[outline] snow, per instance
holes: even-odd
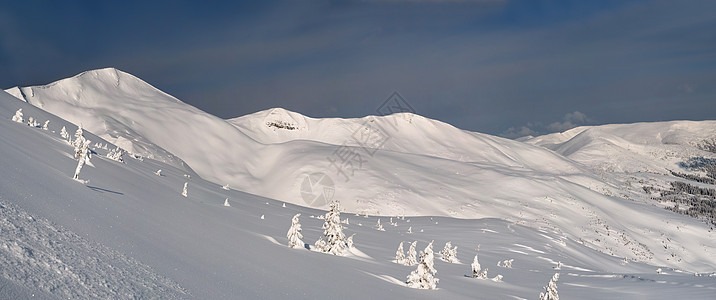
[[[331,294],[349,298],[472,298],[479,289],[481,298],[536,298],[553,275],[556,262],[562,262],[559,293],[563,298],[714,298],[716,283],[710,277],[692,275],[716,271],[716,239],[704,223],[648,204],[605,194],[605,190],[617,196],[622,179],[617,172],[596,173],[588,160],[574,156],[602,136],[595,136],[570,146],[571,155],[530,144],[460,130],[444,123],[409,114],[353,119],[313,119],[280,109],[226,121],[209,115],[178,100],[119,70],[105,69],[85,73],[47,86],[15,89],[25,102],[0,92],[0,153],[2,222],[0,256],[4,272],[0,281],[0,298],[24,298],[36,291],[44,297],[111,298],[162,296],[166,298],[324,298]],[[332,177],[336,197],[347,212],[366,214],[364,224],[376,224],[380,218],[410,215],[410,220],[380,230],[353,222],[342,225],[347,236],[355,234],[355,247],[344,257],[288,248],[286,234],[294,215],[319,216],[328,205],[307,206],[300,194],[305,175],[322,172]],[[435,261],[440,280],[437,290],[427,291],[407,288],[402,280],[416,268],[394,264],[396,243],[416,240],[420,249],[432,240],[470,250],[480,243],[480,262],[487,267],[509,258],[516,261],[512,268],[498,268],[501,282],[473,279],[469,265]],[[354,150],[365,152],[366,163],[346,181],[331,168],[327,158],[345,143],[356,143],[350,136],[371,119],[391,136],[373,156],[354,144]],[[703,153],[689,145],[713,133],[713,123],[697,122],[689,126],[667,126],[690,133],[682,139],[678,130],[657,138],[637,141],[638,134],[609,137],[609,143],[631,151],[639,146]],[[106,157],[108,150],[97,148],[98,155],[82,171],[82,177],[92,180],[84,184],[71,180],[75,165],[72,148],[58,133],[63,126],[71,133],[82,122],[87,139],[145,157],[117,162]],[[303,218],[301,222],[304,240],[315,241],[323,234],[321,218]],[[47,131],[10,120],[21,107],[25,117],[51,121]],[[185,182],[191,181],[191,191],[186,198],[178,193]],[[457,259],[469,262],[476,253],[460,251]],[[584,130],[553,142],[560,145],[580,135]],[[649,168],[662,166],[662,160],[643,160]],[[225,198],[232,198],[231,207],[222,206]],[[49,271],[67,267],[71,273]],[[48,245],[63,239],[72,243]],[[264,125],[269,120],[284,127]],[[219,188],[230,183],[230,191]]]

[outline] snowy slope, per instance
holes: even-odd
[[[554,230],[565,240],[576,241],[599,251],[623,258],[698,271],[710,271],[716,266],[716,240],[703,238],[709,231],[704,224],[644,203],[624,200],[619,185],[621,181],[591,172],[588,167],[541,147],[477,133],[463,131],[441,122],[410,114],[354,119],[313,119],[278,108],[227,121],[205,113],[166,94],[133,76],[114,69],[103,69],[88,72],[44,86],[9,90],[29,103],[76,123],[81,123],[90,131],[111,141],[132,141],[133,149],[145,149],[145,156],[172,163],[169,154],[179,158],[204,179],[219,185],[229,184],[232,188],[285,202],[326,209],[326,202],[305,198],[306,189],[315,194],[314,185],[307,183],[308,174],[327,174],[334,184],[328,195],[340,200],[347,211],[373,215],[413,215],[467,218],[495,218],[534,228]],[[373,148],[365,148],[358,142],[365,132],[374,133],[378,129],[384,139]],[[343,174],[330,162],[347,153],[352,154],[351,169],[342,168]],[[166,149],[170,154],[153,153],[154,149]]]
[[[594,168],[610,172],[664,172],[677,169],[677,163],[684,161],[691,157],[698,156],[711,157],[713,154],[703,150],[703,144],[716,142],[716,121],[671,121],[665,122],[622,124],[613,124],[597,126],[582,126],[560,133],[551,134],[528,139],[526,143],[542,146],[565,156]]]
[[[382,216],[385,232],[372,228],[379,218],[342,214],[350,221],[345,230],[349,234],[355,233],[356,252],[348,257],[338,257],[284,246],[291,216],[300,212],[305,242],[311,243],[320,237],[322,220],[313,217],[324,212],[289,204],[233,190],[228,191],[189,172],[152,159],[139,160],[125,157],[125,164],[103,158],[106,151],[99,149],[92,159],[94,167],[86,166],[79,177],[90,182],[83,184],[71,179],[75,164],[71,146],[59,137],[59,128],[66,126],[72,133],[76,127],[65,121],[0,92],[0,168],[4,170],[0,186],[0,299],[115,298],[177,298],[210,299],[261,298],[326,299],[345,298],[487,299],[510,298],[535,299],[555,272],[561,273],[558,289],[563,298],[592,299],[616,298],[631,299],[714,298],[716,287],[713,278],[665,268],[663,274],[655,273],[659,265],[630,262],[592,250],[563,232],[565,228],[544,226],[533,228],[498,219],[457,219],[445,217],[409,217],[393,226]],[[437,252],[447,240],[459,247],[460,264],[450,264],[437,260],[438,291],[408,289],[401,281],[415,268],[392,263],[398,242],[416,240],[420,249],[433,239]],[[665,219],[679,225],[685,238],[683,246],[713,250],[711,233],[694,220],[631,202],[621,204],[603,197],[617,206],[601,208],[611,213],[633,214],[618,219],[637,229],[630,219],[639,219],[647,225]],[[478,243],[481,266],[489,268],[489,276],[504,275],[502,282],[468,278],[471,261]],[[565,213],[584,209],[581,204],[553,201],[548,220],[579,219]],[[47,131],[8,120],[21,107],[26,117],[51,121]],[[714,270],[710,257],[698,257],[699,268]],[[515,259],[512,268],[496,267],[496,261]],[[182,185],[189,181],[188,197],[179,196]],[[518,219],[517,213],[502,212],[506,218]],[[99,137],[85,133],[92,142],[101,141]],[[561,270],[553,270],[558,260],[564,264]],[[227,196],[232,207],[221,206]],[[696,269],[693,264],[683,263],[685,269]],[[153,173],[158,169],[164,170],[161,177]],[[492,203],[484,202],[484,208],[492,208]],[[587,189],[579,192],[592,197]]]

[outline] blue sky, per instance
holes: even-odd
[[[716,1],[521,1],[499,0],[463,1],[216,1],[210,4],[194,1],[30,1],[5,2],[0,9],[0,88],[44,84],[91,69],[114,66],[142,79],[192,105],[226,119],[273,107],[282,107],[314,117],[358,117],[372,114],[396,90],[413,106],[418,114],[447,122],[464,129],[511,137],[565,130],[576,125],[688,119],[693,120],[716,119]]]

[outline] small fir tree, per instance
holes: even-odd
[[[181,194],[183,197],[187,197],[188,195],[188,182],[185,182],[184,187],[183,185],[183,189],[181,193]]]
[[[414,241],[410,246],[408,252],[407,251],[406,265],[411,266],[412,266],[418,263],[417,260],[417,256],[416,247],[417,241]]]
[[[396,252],[396,263],[405,265],[407,261],[404,250],[403,245],[403,241],[401,241],[398,248]]]
[[[434,277],[437,272],[434,267],[434,256],[432,248],[433,242],[432,242],[424,249],[426,250],[420,252],[420,261],[416,270],[412,272],[407,278],[406,284],[411,288],[426,289],[436,289],[439,279]]]
[[[299,222],[299,216],[301,215],[300,213],[295,215],[292,219],[292,223],[290,228],[287,233],[288,243],[288,247],[293,248],[304,248],[304,243],[301,239],[303,238],[301,225]]]
[[[340,204],[336,199],[330,203],[330,209],[325,216],[325,221],[322,227],[324,230],[324,235],[314,244],[319,251],[335,255],[344,255],[347,248],[347,244],[345,235],[343,232],[340,217]]]
[[[540,300],[559,300],[559,299],[556,282],[558,281],[559,277],[559,273],[555,273],[554,275],[549,282],[547,286],[544,287],[544,292],[540,292]]]

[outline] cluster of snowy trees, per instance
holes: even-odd
[[[48,130],[49,120],[46,120],[41,126],[40,124],[35,118],[31,117],[29,117],[27,123],[27,125],[32,127],[41,128],[44,130]],[[25,122],[24,117],[24,115],[22,111],[22,107],[15,112],[15,113],[11,119],[12,121],[20,123],[24,123]]]
[[[330,203],[330,210],[325,214],[323,228],[324,230],[323,235],[314,244],[316,251],[335,255],[345,255],[348,250],[353,247],[353,236],[347,237],[343,232],[343,228],[340,216],[340,203],[335,200]],[[301,248],[306,247],[302,240],[303,236],[301,226],[299,219],[300,213],[293,217],[291,226],[287,232],[288,246],[292,248]]]

